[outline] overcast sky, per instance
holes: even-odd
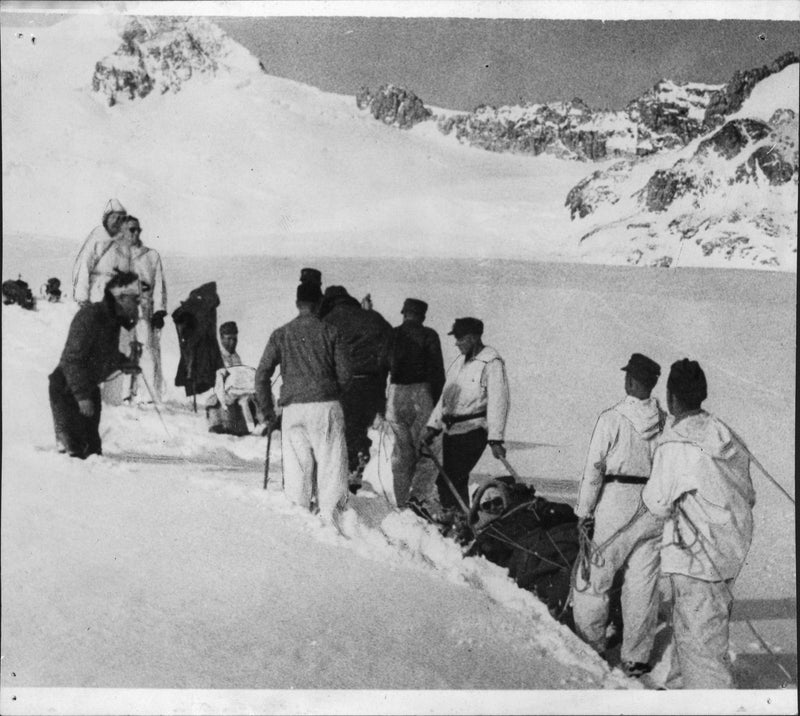
[[[714,83],[727,82],[735,70],[762,66],[788,50],[799,49],[800,23],[753,21],[603,21],[488,19],[358,18],[272,18],[219,19],[230,35],[252,50],[262,61],[268,73],[294,79],[331,91],[353,95],[362,84],[374,88],[388,81],[412,89],[427,103],[455,109],[472,109],[479,104],[512,104],[527,101],[541,102],[579,97],[594,107],[619,108],[663,78]]]
[[[727,82],[736,70],[763,66],[787,51],[800,49],[800,22],[756,20],[582,20],[359,17],[217,17],[211,18],[260,58],[269,74],[297,80],[335,93],[354,94],[364,84],[372,89],[390,81],[415,91],[427,104],[468,111],[480,104],[512,104],[581,98],[594,108],[621,108],[661,79],[715,83]],[[159,3],[160,13],[171,7],[177,10],[208,8],[212,3]],[[19,16],[27,22],[46,22],[46,16]],[[240,14],[259,3],[238,5]],[[14,16],[5,12],[2,21],[9,24]],[[387,7],[391,4],[372,3],[371,8]],[[327,3],[327,9],[347,6]]]

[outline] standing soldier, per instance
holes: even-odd
[[[102,216],[101,225],[94,228],[84,242],[75,260],[72,277],[73,291],[73,299],[81,305],[88,305],[91,300],[101,300],[105,286],[109,277],[104,275],[99,277],[95,274],[95,268],[102,255],[102,251],[109,247],[109,240],[114,238],[119,234],[127,214],[125,209],[117,199],[112,199],[107,203]],[[95,299],[90,298],[95,284],[100,284],[94,292]]]
[[[391,460],[395,495],[398,506],[402,507],[407,503],[413,486],[416,498],[431,503],[435,474],[427,461],[420,462],[419,473],[415,476],[418,460],[417,448],[426,423],[441,394],[445,375],[440,341],[437,332],[423,325],[429,304],[419,299],[407,298],[402,307],[403,324],[392,329],[385,363],[391,376],[388,391],[386,417],[394,432],[395,445]]]
[[[49,377],[49,395],[57,442],[59,451],[83,459],[93,454],[102,454],[102,448],[99,430],[101,407],[99,384],[117,370],[131,375],[138,372],[138,354],[133,350],[130,357],[119,352],[120,330],[132,328],[138,318],[139,280],[135,273],[120,272],[108,282],[102,301],[81,307],[73,318],[59,364]]]
[[[729,625],[733,599],[732,586],[743,565],[752,540],[755,495],[751,480],[749,451],[723,422],[700,407],[708,395],[705,374],[697,362],[684,359],[672,365],[667,384],[667,405],[672,417],[657,444],[651,476],[642,496],[646,507],[657,517],[665,519],[661,557],[661,571],[670,577],[673,595],[673,636],[679,669],[686,689],[731,689],[734,685],[729,654]]]
[[[297,287],[296,302],[298,316],[272,333],[257,369],[255,382],[260,422],[273,425],[275,416],[270,380],[277,366],[281,365],[282,379],[280,403],[283,407],[281,432],[282,442],[284,490],[288,498],[297,504],[310,509],[316,474],[317,505],[324,520],[335,522],[338,513],[346,502],[348,491],[347,455],[343,412],[339,398],[351,381],[351,370],[347,350],[336,328],[320,320],[315,314],[322,297],[319,286],[314,283],[302,283]]]
[[[509,407],[509,389],[503,360],[494,348],[484,345],[482,341],[484,326],[481,320],[471,317],[456,319],[449,334],[455,337],[456,344],[461,354],[448,369],[443,391],[428,421],[423,442],[429,446],[435,437],[444,430],[442,442],[442,467],[464,502],[469,505],[468,481],[470,473],[482,455],[488,441],[494,458],[505,458],[504,435]],[[458,511],[458,503],[440,474],[437,482],[440,501],[443,508],[452,512]]]
[[[599,559],[592,563],[587,584],[578,573],[573,599],[573,612],[577,634],[601,654],[606,650],[606,629],[609,616],[609,595],[617,572],[625,568],[621,599],[624,628],[621,654],[623,671],[630,676],[640,676],[652,669],[648,663],[654,643],[658,609],[659,546],[663,524],[641,507],[641,493],[649,477],[656,440],[663,429],[665,414],[651,394],[660,374],[660,365],[642,354],[634,353],[624,368],[626,398],[600,414],[593,432],[575,510],[582,524],[588,528],[593,519],[593,541]]]
[[[385,352],[391,326],[378,312],[366,309],[341,286],[328,286],[324,292],[323,302],[327,307],[320,312],[323,321],[336,327],[349,355],[353,375],[349,386],[340,398],[344,413],[350,486],[350,491],[356,494],[361,484],[361,475],[370,455],[371,441],[368,436],[368,429],[372,425],[377,414],[384,415],[385,409],[386,373],[381,364],[381,357]]]

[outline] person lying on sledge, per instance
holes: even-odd
[[[475,492],[467,521],[469,530],[474,540],[467,550],[466,556],[480,555],[492,562],[508,569],[510,577],[522,588],[532,592],[547,605],[553,616],[565,623],[570,617],[568,608],[571,572],[578,555],[579,546],[577,517],[569,505],[550,501],[537,495],[534,487],[516,482],[513,477],[505,476],[488,481]]]

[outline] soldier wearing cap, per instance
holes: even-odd
[[[282,382],[279,402],[283,408],[281,429],[284,491],[290,501],[310,509],[316,475],[317,505],[322,519],[333,523],[346,502],[348,493],[348,476],[344,418],[340,398],[349,385],[352,376],[349,354],[337,328],[319,319],[316,312],[323,296],[317,283],[299,283],[296,294],[297,318],[272,332],[257,369],[255,379],[256,395],[262,423],[272,425],[276,418],[271,388],[271,377],[277,367],[281,366]]]
[[[642,354],[634,353],[624,368],[626,398],[599,415],[591,440],[575,511],[582,523],[588,528],[593,518],[593,541],[599,558],[592,561],[588,584],[578,574],[573,599],[576,633],[600,653],[606,649],[606,631],[609,614],[609,594],[617,572],[625,567],[621,598],[624,629],[621,654],[623,670],[630,676],[639,676],[651,669],[648,663],[654,642],[658,608],[659,542],[663,529],[662,522],[641,507],[641,493],[649,478],[656,441],[664,426],[665,414],[651,393],[660,375],[660,365]]]
[[[729,655],[729,624],[733,600],[732,585],[744,564],[752,540],[755,494],[750,475],[750,453],[743,441],[722,421],[700,407],[707,396],[706,376],[698,363],[685,358],[672,364],[667,384],[667,406],[672,416],[656,446],[651,476],[642,494],[643,503],[657,518],[665,518],[660,570],[670,578],[673,597],[673,637],[677,662],[673,661],[673,676],[680,676],[685,689],[734,688],[734,683]]]
[[[403,323],[392,329],[384,362],[389,374],[386,417],[395,434],[395,444],[391,459],[395,497],[399,506],[404,506],[412,496],[420,502],[435,502],[435,472],[429,461],[419,461],[417,448],[426,423],[443,387],[445,374],[440,339],[435,330],[424,325],[428,307],[427,302],[414,298],[406,298],[401,309]]]
[[[472,317],[456,319],[449,334],[454,336],[460,355],[448,369],[444,388],[427,424],[423,441],[429,445],[438,434],[444,431],[442,440],[443,470],[454,485],[465,503],[469,504],[468,484],[470,472],[478,462],[488,442],[495,458],[505,458],[504,435],[509,407],[509,391],[504,362],[495,349],[482,343],[484,327],[482,321]],[[444,509],[455,510],[459,505],[440,476],[438,483],[439,498]]]

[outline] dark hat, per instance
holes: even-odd
[[[331,299],[341,297],[349,297],[349,294],[343,286],[333,285],[334,286],[329,286],[325,289],[324,296],[327,299]]]
[[[644,355],[639,353],[633,353],[630,358],[627,364],[622,370],[628,372],[633,377],[652,388],[656,383],[661,373],[660,365],[651,359]]]
[[[300,275],[300,283],[311,283],[321,287],[322,281],[322,276],[319,270],[312,268],[302,268]]]
[[[447,335],[453,335],[458,339],[466,335],[474,335],[481,336],[484,330],[484,326],[482,321],[476,318],[469,317],[455,319],[451,330]]]
[[[319,284],[303,282],[298,285],[296,295],[296,300],[299,302],[311,303],[316,304],[322,299],[322,294]]]
[[[219,332],[220,336],[227,335],[238,335],[238,328],[236,323],[232,321],[228,321],[221,324],[219,328]]]
[[[406,298],[401,311],[404,314],[408,312],[416,314],[423,317],[427,314],[428,304],[424,301],[413,298]]]
[[[666,388],[683,403],[688,407],[697,407],[707,398],[707,383],[705,375],[698,362],[685,358],[672,364]]]

